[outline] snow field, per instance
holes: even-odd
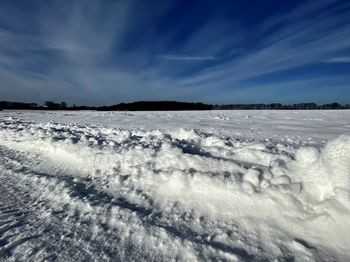
[[[5,228],[1,217],[6,216],[0,212],[0,256],[9,260],[38,260],[48,258],[76,260],[171,260],[194,261],[199,260],[248,261],[275,260],[286,261],[293,259],[300,261],[348,261],[350,222],[350,136],[342,135],[325,143],[307,143],[302,141],[252,137],[226,136],[227,132],[210,132],[206,129],[187,129],[177,128],[161,129],[121,128],[83,124],[24,121],[13,116],[0,121],[0,178],[2,193],[1,204],[10,214],[17,213],[16,209],[26,210],[21,224]],[[14,224],[17,218],[8,216]]]

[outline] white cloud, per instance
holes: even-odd
[[[166,55],[159,56],[165,59],[173,60],[190,61],[206,61],[217,60],[220,58],[213,56],[198,56],[180,55],[173,55],[170,54]]]
[[[332,58],[326,61],[328,63],[350,63],[350,57],[335,57],[337,58]]]
[[[347,22],[350,12],[336,12],[338,7],[329,8],[324,12],[317,15],[310,16],[311,12],[317,9],[313,4],[313,10],[308,4],[305,8],[299,7],[283,16],[286,21],[297,18],[300,22],[284,24],[280,29],[263,38],[260,42],[256,43],[257,50],[247,52],[226,62],[207,68],[183,80],[182,84],[190,86],[207,85],[212,85],[216,87],[237,84],[243,80],[263,75],[277,72],[316,63],[320,63],[333,57],[334,53],[341,52],[350,46],[350,38],[345,36],[350,35],[350,28]],[[266,31],[266,23],[263,27],[263,31]],[[324,1],[320,2],[324,7]]]

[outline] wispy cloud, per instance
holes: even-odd
[[[165,59],[172,60],[189,61],[207,61],[216,60],[220,59],[218,57],[210,56],[198,56],[180,55],[173,55],[169,54],[167,55],[161,55],[160,57],[164,58]]]
[[[334,57],[336,58],[332,58],[326,61],[328,63],[350,63],[350,57]]]
[[[147,4],[139,1],[93,1],[58,1],[43,5],[41,1],[37,3],[34,13],[27,13],[14,7],[10,2],[0,8],[0,96],[4,99],[18,99],[42,101],[49,99],[65,100],[71,103],[107,104],[123,101],[146,99],[166,99],[214,101],[224,96],[227,100],[234,98],[239,90],[250,87],[254,81],[255,90],[266,89],[266,84],[252,80],[256,78],[310,65],[329,63],[349,63],[348,51],[350,44],[350,27],[347,22],[350,15],[350,3],[334,0],[325,0],[306,2],[283,14],[276,14],[253,26],[243,27],[238,20],[214,16],[204,20],[199,20],[189,28],[173,23],[170,31],[160,29],[175,2],[163,1],[158,5]],[[272,77],[271,84],[275,84]]]
[[[281,24],[278,30],[274,30],[266,36],[261,38],[260,42],[256,43],[257,48],[231,60],[221,64],[206,68],[190,77],[183,80],[182,84],[194,86],[214,84],[224,86],[228,84],[236,84],[240,81],[258,76],[277,72],[316,63],[321,63],[326,60],[332,58],[335,54],[347,49],[350,45],[350,38],[345,36],[350,35],[350,28],[346,22],[350,15],[350,11],[338,12],[338,6],[328,9],[322,13],[310,15],[317,7],[314,2],[313,9],[308,5],[299,7],[284,15],[283,20],[280,16],[276,18],[270,18],[273,23],[267,22],[260,28],[255,29],[262,32],[269,31],[267,24],[273,27],[277,24]],[[283,24],[284,20],[290,20],[295,19],[301,22],[290,24]],[[325,1],[321,1],[319,5],[325,5]]]

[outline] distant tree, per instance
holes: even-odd
[[[60,108],[60,104],[56,103],[52,101],[47,101],[46,100],[45,105],[49,110],[58,110]]]
[[[342,106],[338,103],[335,102],[331,104],[331,109],[340,109],[341,107]]]
[[[49,107],[53,105],[55,103],[52,101],[47,101],[43,104],[47,107]]]
[[[67,103],[63,101],[63,102],[60,103],[60,109],[67,109]]]

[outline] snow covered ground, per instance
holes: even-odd
[[[0,260],[53,261],[115,260],[120,261],[204,261],[350,261],[350,111],[224,111],[190,112],[97,112],[1,111],[0,116]]]

